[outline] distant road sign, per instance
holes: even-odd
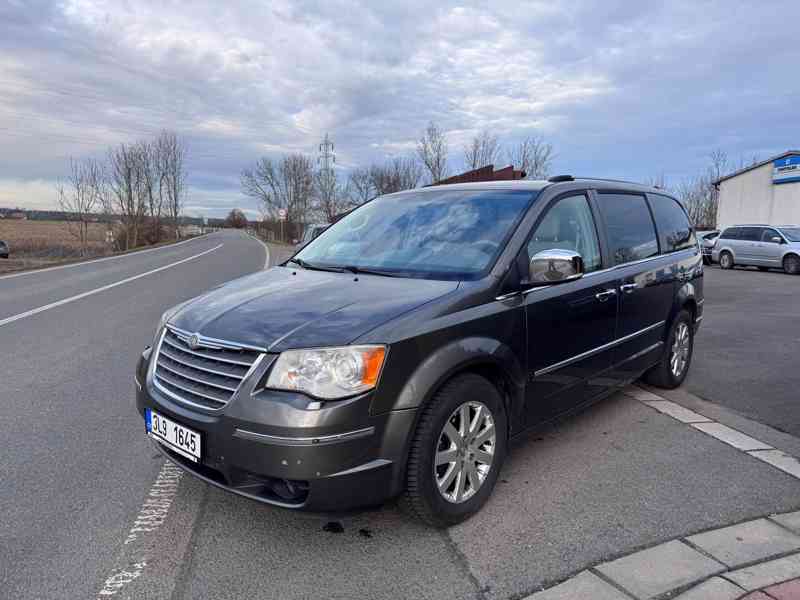
[[[287,210],[283,208],[282,208],[278,210],[278,216],[280,220],[286,220],[287,214]]]

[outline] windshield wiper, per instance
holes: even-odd
[[[367,268],[363,268],[352,265],[346,265],[338,267],[341,271],[345,271],[350,272],[354,274],[367,274],[388,277],[397,277],[398,275],[394,273],[379,270],[375,270]]]
[[[287,263],[294,263],[300,266],[305,269],[312,270],[324,271],[333,272],[341,272],[342,270],[337,267],[329,267],[318,265],[311,263],[299,258],[292,258],[287,261]]]

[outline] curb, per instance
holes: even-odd
[[[267,244],[255,235],[249,233],[246,234],[262,245],[265,251],[265,262],[262,270],[266,270],[266,269],[270,268],[270,250]]]
[[[528,596],[524,600],[563,600],[577,598],[589,598],[599,600],[647,600],[665,598],[685,600],[733,600],[741,598],[752,600],[800,600],[800,511],[771,515],[678,538],[589,568],[555,586]],[[640,387],[628,386],[623,392],[649,407],[722,442],[793,477],[800,479],[800,460],[776,448]]]

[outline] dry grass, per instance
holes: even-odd
[[[0,240],[8,242],[11,251],[9,260],[0,260],[0,273],[59,263],[65,260],[80,258],[80,242],[75,224],[64,221],[37,221],[2,219],[0,223]],[[112,253],[112,248],[105,241],[107,224],[93,223],[89,227],[89,241],[86,256],[91,257],[102,256]]]

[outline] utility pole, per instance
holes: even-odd
[[[336,191],[334,166],[335,164],[335,154],[334,145],[326,132],[323,142],[319,146],[319,155],[317,160],[320,170],[320,191],[322,195],[323,207],[327,213],[336,205],[335,200]],[[331,216],[326,214],[326,218]]]

